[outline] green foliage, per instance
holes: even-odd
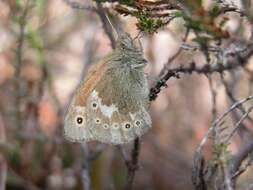
[[[44,59],[43,44],[43,40],[41,38],[40,34],[38,30],[34,30],[30,24],[29,23],[27,27],[28,29],[27,36],[26,36],[28,44],[35,50],[37,54],[38,62],[39,64],[43,64],[44,63]]]
[[[195,36],[197,37],[193,38],[192,42],[193,41],[197,43],[201,46],[204,45],[206,45],[213,39],[207,36]]]
[[[7,158],[13,167],[14,166],[16,168],[20,168],[21,166],[21,147],[19,146],[14,146],[12,150],[11,148],[11,151],[7,154]]]
[[[41,51],[43,48],[43,41],[41,39],[40,34],[39,36],[38,31],[34,30],[30,24],[29,23],[28,28],[27,39],[31,47],[33,48]]]
[[[73,147],[71,145],[67,144],[65,144],[64,147],[62,147],[60,155],[62,159],[64,169],[65,168],[71,167],[74,162],[75,157],[72,155],[76,155],[75,154],[72,150],[73,150]]]
[[[187,15],[183,12],[181,11],[177,11],[173,13],[174,18],[175,17],[183,18]]]
[[[16,3],[15,4],[17,9],[19,10],[23,7],[22,6],[21,0],[16,0]]]
[[[126,5],[131,6],[134,4],[134,0],[119,0],[119,3],[122,4]]]
[[[141,13],[137,13],[136,16],[138,19],[138,26],[139,30],[150,34],[157,32],[157,30],[163,26],[163,21],[160,19],[156,19],[150,18],[148,14],[147,13],[139,12]]]
[[[186,16],[184,16],[184,19],[186,23],[185,24],[186,27],[193,30],[197,32],[200,32],[204,30],[204,28],[203,24],[201,20],[197,20],[197,19],[195,20],[190,17]]]
[[[215,163],[220,163],[221,161],[227,163],[230,161],[231,157],[231,151],[228,150],[228,148],[229,144],[221,143],[217,144],[216,143],[213,147],[213,151],[214,155],[213,160]]]
[[[220,12],[220,10],[219,6],[215,5],[209,12],[209,15],[214,18],[218,16],[219,16]]]

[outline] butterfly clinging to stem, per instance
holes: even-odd
[[[85,142],[95,140],[105,143],[114,144],[119,144],[131,142],[136,138],[142,136],[151,126],[151,120],[148,112],[149,102],[149,91],[147,79],[143,71],[146,64],[140,44],[127,33],[123,32],[118,37],[115,49],[108,55],[97,63],[92,66],[84,80],[79,87],[74,96],[71,102],[65,117],[64,128],[65,137],[71,141],[78,142]]]

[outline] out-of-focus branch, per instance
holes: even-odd
[[[91,172],[90,167],[90,161],[88,157],[89,157],[89,153],[90,153],[88,145],[86,143],[82,143],[81,145],[82,159],[82,161],[81,175],[83,190],[91,190],[91,186],[90,173]]]
[[[97,8],[97,13],[102,23],[103,27],[104,30],[107,35],[108,36],[111,43],[112,48],[114,49],[116,46],[116,40],[114,36],[113,35],[113,29],[108,20],[108,17],[105,15],[107,14],[101,4],[98,0],[96,0]]]
[[[27,22],[27,18],[30,8],[31,8],[29,0],[27,0],[24,5],[21,16],[18,19],[18,24],[19,30],[17,40],[16,58],[14,78],[14,84],[16,92],[15,93],[15,102],[14,104],[16,108],[15,113],[15,119],[16,125],[18,128],[22,127],[22,123],[21,104],[21,98],[22,94],[21,83],[20,85],[21,80],[20,76],[23,59],[23,50],[25,38],[25,29]]]
[[[0,190],[5,190],[6,185],[7,169],[7,164],[5,159],[4,154],[3,155],[1,151],[0,153]],[[0,144],[3,143],[5,143],[6,139],[5,128],[3,119],[1,113],[0,115]],[[2,149],[1,147],[0,149]]]
[[[25,189],[30,190],[40,190],[42,189],[38,187],[30,181],[27,180],[18,174],[12,169],[8,169],[10,170],[10,174],[13,175],[13,176],[16,180],[16,182],[24,187]]]
[[[214,121],[217,115],[217,109],[216,111],[217,101],[217,93],[215,88],[214,87],[214,83],[211,77],[212,76],[207,76],[208,78],[210,89],[211,94],[212,108],[211,113],[212,111],[212,122]],[[214,139],[216,139],[215,137],[217,136],[218,132],[216,129],[214,129],[213,134]]]
[[[82,4],[79,2],[71,0],[64,0],[65,3],[71,7],[75,9],[79,9],[91,11],[96,11],[96,8],[91,6],[87,6],[86,4]]]

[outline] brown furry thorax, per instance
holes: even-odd
[[[124,33],[120,35],[118,40],[117,41],[116,49],[114,50],[109,59],[111,58],[115,64],[110,65],[113,67],[115,66],[117,67],[120,63],[123,68],[127,67],[131,67],[130,68],[134,65],[144,65],[137,68],[142,70],[145,65],[146,61],[143,57],[143,53],[142,49],[141,44],[140,44],[128,34],[126,33]]]

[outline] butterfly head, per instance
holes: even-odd
[[[117,42],[117,48],[124,51],[137,52],[142,53],[142,48],[140,42],[136,39],[138,38],[134,39],[127,33],[124,33],[120,34],[118,39]]]
[[[143,58],[143,52],[141,44],[138,38],[134,38],[134,39],[127,33],[121,33],[119,37],[117,42],[116,51],[115,51],[117,55],[120,55],[121,61],[122,64],[126,66],[126,68],[130,68],[130,70],[136,70],[143,69],[143,68],[146,64],[147,61]]]

